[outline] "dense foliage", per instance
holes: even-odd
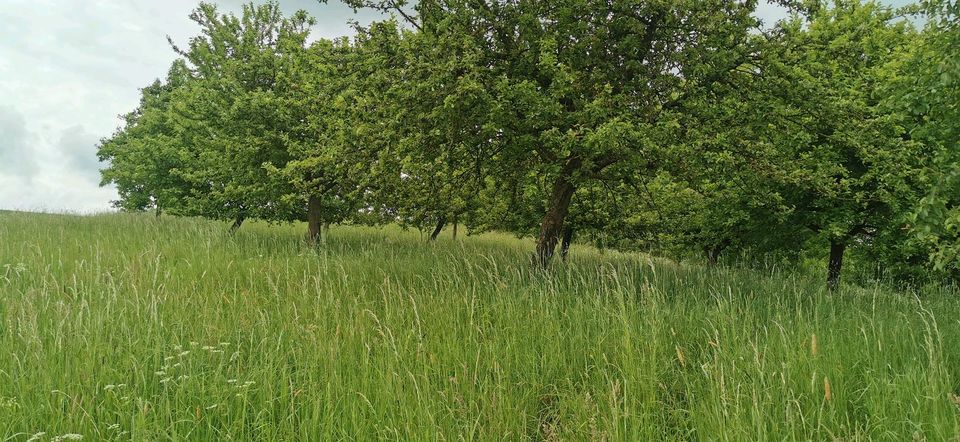
[[[429,0],[415,2],[354,0],[350,5],[390,13],[394,18],[355,29],[355,35],[332,41],[308,37],[312,19],[302,12],[284,18],[276,3],[245,6],[239,17],[203,3],[192,16],[203,31],[185,47],[166,78],[144,89],[140,107],[125,117],[125,126],[100,146],[104,184],[115,183],[120,193],[117,207],[230,220],[307,221],[310,242],[330,223],[392,223],[430,229],[434,239],[448,222],[474,232],[496,230],[537,237],[533,265],[546,267],[559,248],[563,257],[573,237],[603,246],[641,249],[674,257],[702,254],[712,264],[723,255],[825,260],[830,288],[837,287],[845,255],[865,274],[908,282],[954,277],[960,269],[960,174],[957,151],[960,62],[957,5],[949,1],[927,1],[898,11],[871,0],[779,1],[792,15],[776,24],[756,19],[757,1],[717,0],[638,1],[614,0],[495,1]]]

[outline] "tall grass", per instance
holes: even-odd
[[[331,439],[454,440],[910,440],[955,440],[960,429],[960,299],[946,290],[915,294],[849,287],[832,296],[821,290],[822,281],[783,271],[768,274],[676,264],[635,255],[574,248],[570,262],[540,274],[529,269],[529,243],[496,234],[426,244],[417,233],[390,229],[336,227],[318,249],[303,244],[301,226],[246,225],[233,237],[224,225],[205,221],[132,215],[72,216],[0,213],[0,440],[50,440],[73,433],[89,440],[327,440]]]

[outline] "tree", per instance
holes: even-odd
[[[203,3],[190,17],[203,28],[202,35],[191,39],[187,50],[175,48],[188,63],[195,78],[191,88],[183,90],[178,109],[180,126],[185,136],[192,136],[193,166],[186,175],[195,183],[195,191],[187,198],[199,214],[212,218],[238,219],[253,218],[275,221],[302,219],[306,211],[302,202],[283,200],[282,196],[289,193],[290,183],[269,173],[268,169],[282,167],[290,158],[286,143],[287,121],[280,116],[287,101],[283,96],[290,91],[281,80],[291,59],[303,51],[312,21],[302,10],[290,18],[284,18],[276,2],[257,6],[244,4],[241,16],[219,13],[213,5]]]
[[[108,164],[102,171],[102,185],[115,184],[120,198],[113,203],[115,207],[132,211],[154,209],[159,215],[164,208],[172,213],[182,213],[180,205],[183,197],[190,192],[190,184],[175,172],[184,165],[180,149],[175,139],[174,123],[170,112],[171,96],[176,89],[183,87],[191,78],[183,62],[176,62],[170,69],[165,82],[157,81],[142,90],[139,108],[123,116],[124,126],[111,137],[100,142],[97,153],[100,160]]]
[[[387,183],[392,183],[398,172],[382,165],[384,158],[395,152],[395,123],[397,106],[391,91],[399,76],[398,68],[404,57],[402,36],[395,22],[384,21],[367,28],[356,27],[357,35],[352,39],[320,40],[312,44],[304,59],[289,71],[290,89],[295,91],[287,105],[289,126],[293,128],[288,135],[291,159],[279,173],[294,185],[295,193],[287,196],[294,199],[306,197],[311,208],[311,232],[319,232],[319,225],[358,218],[361,213],[374,214],[373,219],[378,222],[394,220],[379,218],[376,212],[382,212],[385,202],[376,200]],[[384,192],[391,196],[387,206],[397,196],[391,192]]]
[[[834,289],[838,286],[846,250],[852,246],[869,246],[881,233],[902,229],[911,204],[918,196],[917,185],[910,179],[923,169],[923,147],[905,137],[903,116],[882,106],[882,90],[893,55],[908,42],[913,32],[908,23],[896,20],[892,10],[873,2],[838,0],[830,7],[824,5],[815,11],[806,24],[799,19],[782,23],[782,44],[767,55],[768,119],[778,125],[780,136],[772,139],[775,168],[767,177],[779,185],[783,196],[793,209],[787,223],[807,229],[819,240],[829,244],[827,287]]]
[[[918,42],[901,66],[902,80],[891,92],[891,106],[905,110],[911,117],[911,136],[931,146],[935,160],[925,173],[931,185],[930,191],[921,201],[913,217],[915,235],[924,247],[930,250],[930,260],[936,269],[955,276],[960,274],[960,196],[960,126],[960,62],[960,3],[943,0],[921,1],[919,12],[924,14],[927,24]]]
[[[291,184],[266,172],[290,161],[287,144],[288,119],[281,118],[290,100],[291,83],[281,81],[293,58],[303,52],[312,20],[303,11],[284,19],[276,2],[260,6],[244,5],[241,16],[219,13],[214,5],[203,3],[190,16],[203,30],[202,35],[191,39],[187,49],[173,48],[183,59],[175,62],[166,84],[157,83],[145,90],[140,109],[126,117],[126,126],[101,145],[100,156],[111,163],[103,172],[104,183],[116,183],[121,193],[120,206],[128,209],[163,208],[174,214],[233,220],[233,231],[247,218],[283,221],[303,218],[303,202],[281,199]]]

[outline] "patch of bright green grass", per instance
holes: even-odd
[[[5,213],[0,214],[0,440],[49,440],[71,433],[89,440],[327,440],[334,439],[455,440],[868,440],[950,439],[960,432],[960,300],[947,290],[911,295],[878,288],[852,288],[830,296],[821,289],[822,281],[784,272],[765,274],[726,268],[707,269],[575,246],[569,263],[539,274],[529,268],[530,243],[497,233],[427,244],[418,233],[391,228],[336,227],[318,249],[303,244],[301,226],[246,225],[232,238],[220,223],[144,215],[69,216]]]

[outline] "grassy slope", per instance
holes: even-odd
[[[203,221],[128,215],[84,217],[4,213],[0,215],[0,440],[25,440],[36,432],[82,434],[89,440],[219,439],[302,440],[326,438],[453,439],[774,440],[951,438],[960,431],[956,394],[960,381],[960,301],[949,293],[930,293],[918,298],[882,290],[849,288],[834,297],[822,293],[821,282],[787,274],[768,275],[654,262],[640,256],[575,249],[571,264],[554,268],[548,275],[532,275],[528,266],[529,243],[493,234],[427,245],[414,233],[390,229],[336,228],[324,246],[315,252],[300,243],[300,227],[248,225],[231,239],[222,225]]]

